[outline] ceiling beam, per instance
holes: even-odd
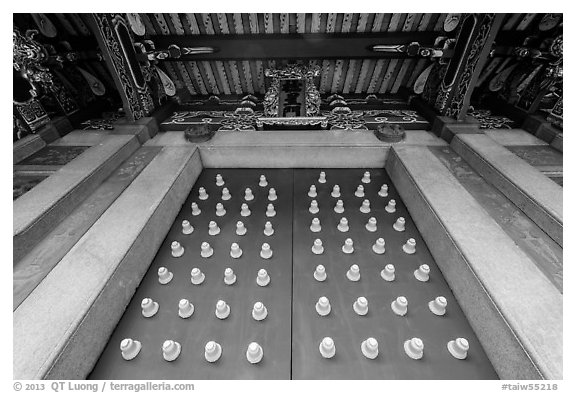
[[[182,49],[183,55],[178,59],[166,59],[179,61],[220,60],[296,59],[336,59],[401,58],[409,57],[403,52],[391,53],[374,52],[370,49],[375,45],[403,45],[418,41],[419,45],[432,47],[438,33],[432,32],[409,32],[368,33],[356,34],[261,34],[196,36],[166,35],[149,37],[154,43],[157,50],[167,50],[170,45],[175,45]],[[213,47],[215,52],[191,55],[185,55],[185,49],[186,48]]]

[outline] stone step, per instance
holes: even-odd
[[[485,135],[489,136],[493,140],[504,146],[521,146],[534,145],[532,146],[548,145],[548,143],[522,129],[488,129],[484,131]]]
[[[549,279],[517,245],[466,189],[446,166],[426,147],[411,146],[394,146],[390,153],[386,168],[439,266],[500,377],[504,379],[562,379],[562,295]],[[460,135],[456,137],[476,137],[485,135]]]
[[[562,293],[563,291],[563,252],[562,248],[500,191],[490,184],[483,178],[461,157],[449,147],[429,147],[430,152],[440,161],[475,200],[533,262]]]
[[[13,164],[16,164],[21,161],[43,148],[47,143],[37,134],[33,134],[25,137],[17,141],[13,145]]]
[[[534,114],[526,117],[523,124],[522,123],[522,128],[532,134],[541,139],[547,143],[551,143],[557,135],[562,133],[562,131],[551,124],[547,119],[542,116],[538,114]]]
[[[149,147],[142,147],[127,159],[75,209],[69,212],[66,218],[46,234],[42,240],[18,262],[13,266],[13,309],[16,309],[29,294],[42,280],[94,223],[101,215],[129,185],[157,154],[161,148]]]
[[[462,134],[455,137],[451,144],[454,151],[462,157],[485,179],[499,190],[547,233],[553,239],[562,246],[563,242],[563,188],[527,162],[502,145],[485,135]]]
[[[485,134],[489,136],[495,141],[504,146],[536,168],[552,180],[562,185],[563,179],[563,144],[562,133],[557,134],[550,144],[522,129],[511,129],[509,130],[486,130]]]
[[[66,135],[51,143],[50,146],[92,146],[102,142],[107,136],[111,135],[111,132],[108,130],[75,130]]]
[[[96,129],[76,130],[72,131],[66,129],[60,130],[67,132],[64,134],[60,133],[48,139],[50,143],[46,145],[46,138],[39,134],[30,135],[14,143],[13,152],[13,170],[16,176],[20,176],[18,184],[26,183],[26,177],[42,172],[46,177],[51,175],[74,158],[71,151],[92,146],[98,145],[110,135],[135,135],[141,145],[157,134],[158,128],[157,119],[150,117],[146,117],[127,124],[125,119],[119,120],[115,123],[113,130]],[[18,198],[23,194],[20,189],[14,191]],[[65,121],[61,121],[56,124],[65,124]],[[66,148],[72,150],[66,152]],[[50,162],[49,166],[46,162]]]
[[[156,156],[88,230],[20,305],[13,313],[13,374],[15,379],[84,379],[93,367],[141,280],[202,168],[198,151],[194,148],[187,147],[164,147]]]
[[[550,144],[550,146],[551,146],[558,150],[558,151],[563,152],[563,133],[558,133],[554,138]]]
[[[97,145],[92,146],[37,185],[32,189],[14,201],[13,206],[13,247],[14,251],[13,262],[17,262],[30,250],[55,226],[60,222],[107,178],[118,166],[122,162],[137,150],[140,145],[136,137],[129,135],[113,135],[108,137]]]
[[[115,128],[110,130],[100,129],[94,130],[90,129],[73,131],[49,144],[53,146],[76,145],[93,145],[102,141],[106,136],[113,135],[132,135],[136,136],[141,144],[154,137],[158,131],[158,125],[157,120],[151,117],[145,117],[133,122],[128,123],[126,119],[122,119],[118,120],[111,125]]]

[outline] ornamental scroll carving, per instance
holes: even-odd
[[[314,79],[320,75],[320,68],[317,66],[289,65],[282,69],[265,69],[265,76],[273,79],[271,85],[265,95],[263,104],[264,106],[264,115],[267,117],[283,117],[279,114],[281,86],[281,82],[287,80],[293,80],[302,81],[304,85],[305,107],[305,117],[312,117],[317,116],[320,110],[321,99],[320,94],[314,83]]]
[[[51,94],[66,115],[73,114],[79,110],[78,105],[64,87],[61,81],[53,75],[52,71],[47,67],[47,63],[50,57],[45,47],[34,39],[38,31],[34,30],[27,30],[23,35],[17,28],[13,28],[13,68],[15,73],[15,77],[25,80],[29,85],[30,89],[27,94],[30,96],[25,100],[18,100],[14,99],[14,103],[29,126],[33,125],[29,121],[30,116],[24,116],[24,111],[32,113],[40,113],[41,106],[39,102],[34,102],[41,96],[47,94]]]
[[[149,64],[142,64],[137,60],[132,37],[123,14],[111,14],[97,13],[93,15],[98,33],[103,42],[103,46],[106,51],[115,70],[122,88],[121,94],[125,101],[124,105],[129,120],[136,120],[149,115],[155,108],[149,85],[152,77],[152,71]]]

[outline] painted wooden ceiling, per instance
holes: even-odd
[[[363,13],[279,13],[274,14],[202,13],[188,14],[166,13],[139,14],[146,28],[145,37],[154,40],[154,36],[164,35],[290,34],[311,33],[338,33],[351,34],[393,32],[429,32],[435,35],[443,35],[444,22],[448,14],[403,13],[385,14]],[[309,62],[320,67],[321,75],[317,81],[320,94],[395,94],[403,86],[411,88],[419,75],[431,61],[427,59],[348,59],[344,52],[341,59],[316,59]],[[197,61],[183,61],[165,62],[161,66],[174,82],[178,90],[178,94],[184,101],[198,95],[237,95],[265,93],[269,82],[264,76],[264,69],[284,66],[290,59],[261,60]],[[510,14],[504,24],[503,30],[525,30],[533,21],[537,14]]]
[[[146,30],[144,37],[135,36],[135,40],[150,39],[162,35],[196,36],[258,34],[329,34],[333,33],[351,34],[394,32],[429,32],[434,36],[445,35],[444,22],[448,14],[430,13],[395,13],[391,14],[359,13],[247,13],[139,13]],[[200,61],[161,61],[160,68],[164,70],[176,85],[178,95],[183,102],[202,96],[216,95],[221,96],[241,96],[247,94],[264,94],[269,86],[270,81],[264,77],[264,69],[285,66],[291,59],[283,59]],[[314,59],[309,62],[320,67],[321,75],[316,81],[320,93],[324,96],[335,93],[342,94],[395,94],[402,87],[412,88],[417,78],[430,63],[430,59],[406,58],[359,59],[347,58],[343,52],[342,57],[334,59]],[[88,22],[89,14],[72,14],[47,14],[60,32],[68,36],[79,37],[91,35]],[[501,30],[527,30],[544,14],[508,14]]]
[[[168,35],[264,34],[325,33],[345,33],[350,34],[372,32],[422,31],[441,32],[446,14],[379,14],[359,13],[339,14],[335,13],[299,14],[173,14],[140,14],[146,27],[147,35]],[[318,65],[321,69],[321,76],[317,82],[320,93],[360,94],[371,93],[380,94],[397,92],[400,87],[412,85],[429,60],[415,59],[347,59],[344,52],[341,59],[325,60],[320,59],[309,61],[313,65]],[[291,59],[277,60],[265,60],[223,61],[196,61],[164,63],[162,66],[178,88],[191,96],[200,95],[241,95],[251,93],[265,94],[269,81],[264,78],[264,69],[284,66]]]

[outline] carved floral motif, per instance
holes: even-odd
[[[264,112],[266,116],[271,117],[278,116],[278,103],[280,88],[280,83],[279,79],[273,79],[270,87],[267,91],[264,98],[263,104],[264,108]],[[267,72],[270,70],[266,70]]]
[[[319,125],[323,128],[326,128],[328,124],[328,119],[324,117],[265,117],[261,117],[257,119],[257,125],[260,129],[264,125],[270,125],[295,126],[315,126]]]
[[[496,14],[486,14],[480,23],[480,27],[478,33],[473,42],[467,58],[464,63],[464,70],[456,85],[448,86],[442,85],[442,90],[437,99],[436,103],[436,107],[446,116],[458,118],[464,105],[464,99],[469,88],[472,77],[478,63],[482,51],[488,38]],[[448,97],[453,89],[455,90],[452,97],[448,103]]]
[[[50,120],[42,105],[34,98],[24,103],[14,103],[15,108],[20,115],[33,132],[39,129],[50,121]]]
[[[331,111],[327,111],[322,114],[326,117],[331,129],[342,129],[363,130],[367,130],[366,124],[363,111],[346,111],[336,110],[339,108],[336,108]]]
[[[519,107],[529,111],[531,113],[537,110],[544,103],[546,97],[553,96],[558,97],[562,90],[563,84],[563,36],[560,35],[554,39],[550,45],[549,52],[556,58],[546,65],[545,69],[538,72],[525,89],[517,105]]]
[[[406,123],[427,122],[416,111],[412,110],[403,110],[373,110],[365,111],[364,114],[367,117],[373,117],[376,122],[391,122],[400,124],[402,123]]]
[[[149,65],[143,66],[139,64],[134,66],[139,66],[144,79],[144,85],[139,87],[134,78],[128,64],[128,60],[124,54],[119,37],[117,33],[116,25],[121,24],[126,25],[126,21],[122,14],[113,14],[95,13],[96,26],[97,26],[121,83],[123,91],[128,104],[127,112],[135,120],[148,115],[154,108],[154,104],[150,88],[148,85],[152,77],[152,71]]]
[[[248,113],[244,113],[224,112],[224,117],[220,123],[221,125],[218,129],[218,131],[255,131],[256,129],[257,118],[256,112]]]
[[[28,30],[24,36],[20,32],[17,28],[13,28],[13,67],[18,71],[24,71],[29,70],[33,73],[35,69],[46,72],[48,69],[40,65],[47,60],[48,55],[44,47],[34,40],[34,36],[38,33],[36,30]]]
[[[514,121],[504,116],[493,115],[490,110],[477,109],[479,110],[472,109],[467,114],[478,120],[480,124],[480,129],[511,129]]]
[[[263,102],[265,115],[268,117],[278,117],[278,111],[280,88],[280,80],[285,79],[299,79],[305,81],[306,113],[306,117],[316,116],[320,109],[321,97],[314,83],[314,78],[320,75],[320,68],[316,66],[289,65],[282,69],[265,69],[265,76],[272,78],[271,86],[266,93]]]
[[[23,36],[17,28],[13,28],[13,68],[20,72],[21,76],[27,80],[33,88],[30,92],[33,97],[38,97],[44,92],[51,93],[54,97],[62,109],[64,113],[68,115],[74,113],[79,109],[77,104],[64,87],[58,78],[54,77],[50,70],[44,65],[49,56],[46,48],[33,39],[38,32],[35,30],[28,30]],[[36,108],[37,104],[31,104]],[[25,104],[20,102],[18,105]],[[27,122],[29,121],[23,116]]]
[[[547,120],[551,122],[552,124],[553,125],[560,129],[564,128],[563,127],[563,97],[561,96],[556,103],[550,112],[549,117],[548,115]]]
[[[312,79],[320,75],[320,68],[317,66],[304,66],[295,64],[291,64],[281,69],[266,69],[265,74],[268,77],[275,79]]]
[[[118,119],[125,117],[125,114],[116,112],[110,113],[105,113],[103,118],[97,119],[93,119],[80,123],[84,126],[83,130],[111,130],[115,129],[114,124]]]
[[[254,111],[250,108],[239,108],[235,111],[188,111],[176,112],[168,119],[162,123],[163,126],[176,125],[181,126],[205,123],[213,125],[222,131],[252,131],[267,125],[304,126],[308,125],[313,126],[319,125],[323,128],[338,129],[367,130],[368,123],[375,124],[387,123],[394,124],[405,124],[416,123],[427,124],[426,120],[413,110],[383,110],[353,111],[347,107],[338,107],[328,111],[322,111],[319,116],[309,117],[291,117],[287,118],[273,117],[268,117],[261,111]]]

